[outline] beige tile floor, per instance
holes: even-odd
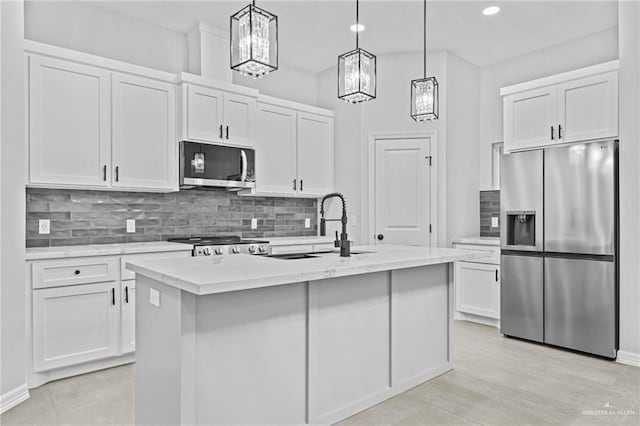
[[[456,322],[454,326],[454,360],[455,370],[345,420],[341,425],[584,425],[606,424],[621,425],[640,425],[640,369],[562,350],[502,337],[496,329],[466,322]],[[31,399],[0,416],[1,425],[35,424],[42,425],[80,424],[84,425],[105,424],[132,425],[134,420],[133,364],[46,384],[31,391]]]

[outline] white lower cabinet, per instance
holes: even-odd
[[[121,316],[122,326],[121,341],[122,353],[135,352],[135,280],[127,280],[121,282]]]
[[[33,371],[43,371],[72,365],[116,355],[119,350],[119,319],[120,307],[118,302],[120,295],[120,289],[116,281],[33,290]]]
[[[455,271],[456,281],[456,309],[461,312],[494,319],[499,319],[500,315],[500,266],[498,265],[469,262],[457,262]]]

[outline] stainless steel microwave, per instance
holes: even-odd
[[[180,146],[180,189],[187,189],[202,187],[220,187],[242,189],[255,187],[255,153],[254,149],[185,141],[181,141]]]

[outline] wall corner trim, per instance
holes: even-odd
[[[640,353],[636,353],[623,351],[618,351],[616,362],[627,365],[638,367],[640,367]]]
[[[29,391],[26,382],[16,388],[5,393],[0,396],[0,414],[1,414],[16,406],[30,397]]]

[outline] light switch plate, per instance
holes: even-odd
[[[130,219],[126,220],[126,232],[129,233],[135,233],[136,229],[135,220],[133,219]]]
[[[252,218],[251,221],[251,229],[257,229],[258,225],[257,219],[256,218]]]
[[[305,228],[309,228],[311,227],[310,218],[305,218]]]
[[[495,216],[492,216],[491,219],[491,227],[495,228],[499,227],[499,217]]]
[[[48,219],[40,219],[39,222],[39,234],[50,234],[50,220]]]
[[[150,304],[159,308],[160,306],[160,292],[154,288],[150,288],[150,294],[149,292],[150,298]]]

